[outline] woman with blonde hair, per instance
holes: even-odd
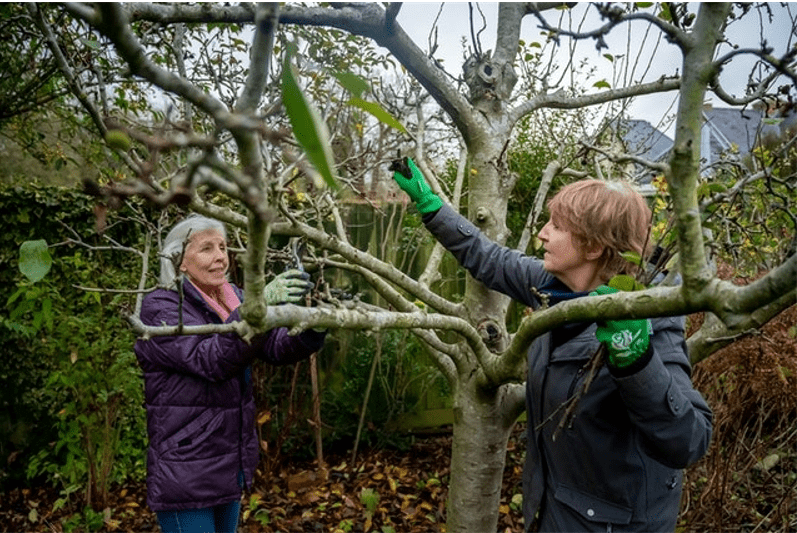
[[[682,318],[665,318],[568,324],[536,338],[529,349],[526,398],[527,416],[527,444],[523,483],[524,531],[586,532],[591,531],[674,531],[681,495],[682,469],[704,456],[711,440],[712,413],[702,397],[692,386]],[[476,226],[445,204],[433,193],[413,161],[394,166],[394,179],[416,205],[428,230],[478,281],[534,309],[566,300],[615,292],[607,284],[617,273],[635,273],[636,268],[621,256],[630,250],[644,257],[651,214],[643,198],[629,183],[587,179],[565,186],[549,201],[550,218],[538,235],[545,251],[541,260],[488,240]],[[577,417],[553,440],[559,419],[556,410],[573,395],[584,379],[585,367],[602,343],[607,351],[606,364],[598,371],[587,393],[580,400]]]

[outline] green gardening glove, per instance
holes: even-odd
[[[443,204],[442,200],[432,191],[421,172],[410,158],[406,157],[395,161],[390,165],[390,170],[394,171],[393,177],[401,189],[406,192],[414,203],[421,214],[426,214],[435,212],[441,208]]]
[[[596,338],[606,346],[608,354],[608,365],[616,369],[626,368],[645,355],[649,347],[649,339],[652,332],[652,326],[649,319],[630,319],[628,320],[610,320],[598,323]],[[611,294],[618,292],[618,288],[602,285],[590,292],[590,296]]]
[[[267,284],[263,292],[267,305],[277,305],[287,303],[297,303],[301,302],[303,297],[308,293],[313,286],[308,274],[297,269],[290,269],[276,276],[271,282]]]

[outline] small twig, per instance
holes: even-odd
[[[376,333],[376,353],[373,359],[366,388],[361,412],[355,439],[352,455],[352,466],[356,465],[357,452],[362,430],[363,428],[369,400],[375,375],[375,372],[380,360],[382,351],[382,338],[381,333]]]
[[[529,290],[533,296],[534,296],[541,302],[540,309],[546,309],[549,307],[550,295],[544,293],[540,291],[535,287],[531,286]]]
[[[316,453],[319,469],[323,480],[328,479],[328,472],[323,453],[321,412],[319,384],[318,381],[317,352],[311,355],[310,360],[310,369],[312,390],[313,410],[313,418],[312,422],[316,445]]]
[[[538,431],[544,426],[555,418],[560,412],[565,411],[552,436],[552,441],[555,441],[563,429],[571,427],[579,401],[587,392],[599,370],[603,365],[606,355],[606,348],[602,343],[599,347],[582,368],[585,375],[584,381],[574,395],[561,404],[543,421],[534,429]]]
[[[707,338],[705,342],[710,343],[714,343],[731,342],[750,335],[761,335],[760,331],[754,328],[750,328],[733,335],[731,335],[720,337],[711,337]]]
[[[73,288],[87,292],[94,292],[112,294],[147,294],[157,289],[157,286],[149,288],[139,289],[113,289],[97,287],[91,287],[72,284]]]

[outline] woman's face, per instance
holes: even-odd
[[[218,231],[210,229],[195,233],[190,236],[180,268],[190,279],[196,285],[203,290],[221,287],[226,280],[226,275],[229,262],[225,238]]]
[[[597,280],[598,266],[593,254],[587,254],[576,240],[570,231],[558,225],[553,218],[546,223],[537,237],[542,241],[545,252],[543,257],[545,269],[574,291],[583,291],[593,289],[600,284]]]

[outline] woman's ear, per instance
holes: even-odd
[[[605,251],[605,247],[596,244],[590,248],[587,248],[585,255],[586,259],[592,261],[596,260],[602,257]]]

